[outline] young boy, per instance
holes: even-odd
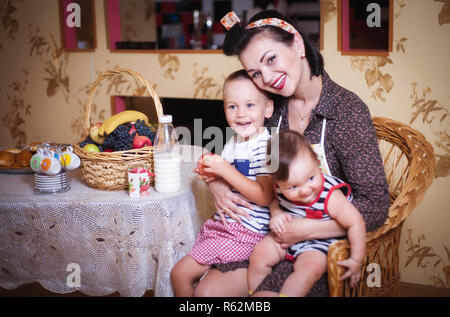
[[[270,147],[279,149],[279,153],[271,153],[271,160],[278,160],[278,170],[272,175],[276,191],[277,198],[270,205],[271,218],[270,225],[272,232],[256,245],[250,257],[248,276],[249,294],[253,291],[270,272],[273,266],[284,259],[288,259],[294,261],[294,271],[285,281],[280,291],[280,296],[306,296],[313,285],[326,272],[328,247],[335,239],[301,241],[283,250],[275,239],[275,235],[283,235],[286,229],[286,225],[293,216],[311,218],[321,220],[334,219],[343,227],[347,229],[347,233],[351,248],[351,253],[349,258],[338,263],[348,269],[341,279],[350,278],[351,287],[355,285],[360,278],[361,267],[365,254],[366,233],[363,218],[357,209],[353,206],[350,186],[337,178],[321,172],[316,154],[303,136],[297,132],[290,130],[286,130],[273,137]]]
[[[266,160],[267,141],[270,136],[268,131],[264,126],[264,120],[271,117],[273,110],[273,102],[266,93],[257,88],[244,70],[240,70],[229,75],[225,81],[223,89],[224,103],[224,110],[227,122],[236,134],[225,145],[222,156],[214,155],[206,155],[203,161],[203,171],[215,177],[221,177],[232,186],[234,191],[239,194],[251,204],[252,209],[244,209],[249,213],[250,218],[241,217],[240,223],[225,214],[220,210],[215,213],[214,218],[205,222],[197,237],[191,252],[178,262],[174,267],[171,273],[171,280],[175,295],[188,297],[194,295],[194,285],[209,268],[213,264],[247,260],[255,244],[262,239],[269,230],[268,226],[270,218],[268,206],[273,198],[273,186]]]

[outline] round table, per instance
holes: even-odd
[[[201,224],[214,210],[214,202],[206,186],[198,180],[192,171],[201,152],[201,148],[189,147],[188,155],[183,155],[182,170],[182,190],[172,194],[159,194],[152,189],[149,197],[131,198],[126,190],[114,191],[102,191],[87,187],[81,180],[80,170],[70,171],[71,188],[67,193],[37,196],[34,192],[34,174],[24,175],[0,174],[0,287],[11,289],[27,283],[37,282],[50,291],[60,293],[79,291],[89,295],[106,295],[117,291],[123,296],[141,296],[148,290],[154,290],[156,296],[173,296],[170,280],[170,272],[174,264],[189,252]]]

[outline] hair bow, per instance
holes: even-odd
[[[230,30],[235,24],[240,22],[240,20],[236,14],[235,15],[234,11],[230,11],[232,12],[228,12],[221,20],[221,24],[228,30]]]

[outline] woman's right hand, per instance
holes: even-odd
[[[274,241],[279,242],[282,248],[286,248],[295,243],[306,240],[315,239],[326,239],[342,237],[346,235],[346,230],[342,227],[334,220],[316,221],[318,220],[299,217],[293,217],[286,227],[286,232],[281,236],[276,236]]]
[[[214,180],[207,183],[211,191],[215,198],[215,205],[217,209],[223,223],[226,224],[224,213],[236,221],[241,222],[240,216],[244,216],[245,218],[250,219],[250,215],[246,211],[242,209],[237,205],[243,206],[247,208],[252,209],[252,207],[249,202],[248,202],[241,197],[231,191],[229,184],[221,178],[218,178]]]

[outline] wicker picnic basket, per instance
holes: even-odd
[[[158,96],[149,82],[141,75],[129,69],[121,68],[117,68],[108,71],[99,76],[91,86],[88,92],[88,97],[85,105],[83,137],[73,145],[74,151],[81,159],[81,166],[82,180],[90,187],[103,190],[115,190],[126,189],[128,185],[128,180],[127,171],[129,167],[143,165],[147,165],[153,172],[153,146],[148,146],[138,149],[132,149],[124,151],[106,152],[89,152],[82,149],[79,145],[89,134],[90,124],[90,116],[92,103],[94,96],[96,90],[102,81],[115,76],[123,74],[128,75],[135,79],[144,86],[149,95],[153,98],[156,111],[158,117],[163,114],[162,106]],[[153,177],[150,182],[153,183]]]

